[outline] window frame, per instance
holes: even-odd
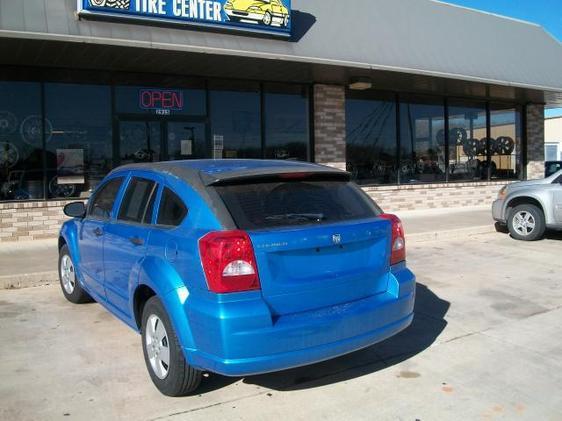
[[[120,224],[136,226],[150,226],[154,225],[154,209],[152,215],[150,221],[145,221],[146,213],[148,206],[154,197],[154,207],[158,198],[157,194],[161,183],[152,177],[147,177],[146,175],[142,175],[130,174],[127,180],[125,188],[122,192],[119,202],[119,206],[116,213],[114,217],[116,223]],[[139,179],[148,181],[154,183],[152,190],[150,194],[147,202],[145,206],[143,220],[140,222],[121,219],[119,217],[122,209],[125,204],[125,197],[131,184],[135,179]]]
[[[120,206],[123,189],[126,184],[127,180],[127,176],[123,174],[117,174],[109,178],[99,185],[89,199],[86,211],[86,215],[85,219],[94,221],[107,222],[111,221],[114,217],[116,208],[116,206]],[[121,179],[121,183],[117,191],[113,205],[108,218],[100,218],[92,216],[92,210],[96,199],[109,184],[117,179]]]
[[[190,213],[190,208],[187,204],[183,197],[174,190],[171,186],[166,183],[161,183],[159,187],[158,192],[155,203],[155,210],[153,213],[153,226],[160,229],[165,230],[171,230],[176,229],[180,227],[184,224],[188,217]],[[180,199],[186,210],[185,215],[179,225],[169,225],[159,224],[158,221],[160,213],[160,210],[165,189],[170,190],[174,195]]]

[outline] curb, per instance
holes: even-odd
[[[488,225],[442,231],[437,231],[417,233],[410,235],[406,234],[406,243],[413,244],[441,240],[450,240],[465,239],[476,236],[485,234],[496,233],[496,229],[493,224]]]
[[[0,290],[4,289],[20,289],[41,286],[59,282],[58,277],[58,273],[55,271],[51,271],[47,272],[42,272],[27,274],[0,276]]]

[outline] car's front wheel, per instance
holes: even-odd
[[[264,25],[269,26],[272,24],[272,16],[270,12],[268,11],[266,11],[264,15],[263,20]]]
[[[67,300],[75,304],[79,304],[91,302],[93,301],[89,294],[83,289],[78,280],[75,269],[75,265],[70,253],[68,246],[66,244],[60,249],[59,256],[59,278],[62,291]]]
[[[545,230],[545,224],[544,215],[541,209],[534,205],[528,204],[523,204],[514,208],[510,213],[508,220],[508,228],[512,237],[518,240],[529,241],[535,241],[540,239],[543,237]]]
[[[165,395],[173,397],[185,396],[196,390],[200,384],[202,376],[202,372],[193,368],[187,363],[168,316],[160,300],[156,297],[152,297],[145,304],[142,317],[142,343],[145,362],[151,378],[156,387]]]

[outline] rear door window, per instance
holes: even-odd
[[[93,219],[106,220],[110,218],[111,212],[122,183],[125,177],[119,177],[109,181],[104,185],[100,189],[91,200],[88,210],[88,216]]]
[[[331,224],[346,221],[364,219],[375,217],[382,211],[354,184],[346,181],[282,181],[248,184],[225,185],[215,187],[231,214],[236,224],[240,229],[251,230],[304,225],[312,225]]]
[[[154,181],[135,177],[130,182],[125,193],[118,216],[118,220],[133,223],[151,223],[152,219],[152,209],[157,185]]]
[[[188,212],[187,208],[183,201],[173,192],[168,188],[164,188],[163,190],[159,208],[157,224],[159,225],[173,227],[178,226],[182,223]]]

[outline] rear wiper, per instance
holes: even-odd
[[[264,218],[268,221],[293,220],[296,221],[312,221],[319,222],[325,219],[324,214],[320,213],[289,213],[287,214],[274,215]]]

